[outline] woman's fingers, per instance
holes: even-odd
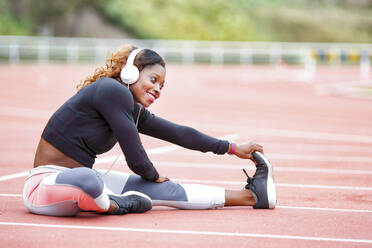
[[[254,151],[258,151],[262,153],[263,153],[263,146],[262,146],[258,144],[254,144],[254,148],[253,146]]]
[[[241,146],[237,146],[240,148],[236,150],[236,155],[241,158],[253,160],[253,158],[252,153],[256,151],[263,153],[263,146],[255,143],[254,142],[251,142],[243,144]]]
[[[171,180],[170,179],[166,177],[160,176],[159,177],[155,182],[157,183],[161,183],[167,181]]]

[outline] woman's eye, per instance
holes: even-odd
[[[151,81],[152,83],[156,83],[157,81],[156,77],[151,77]]]

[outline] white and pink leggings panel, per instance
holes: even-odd
[[[129,191],[137,191],[148,195],[152,200],[153,206],[165,206],[183,209],[210,209],[223,207],[225,202],[225,188],[191,184],[178,184],[172,181],[168,181],[163,183],[156,183],[147,181],[136,175],[115,171],[111,171],[107,173],[84,167],[71,169],[58,166],[41,166],[32,170],[25,184],[23,193],[24,203],[29,211],[36,214],[58,216],[72,216],[82,211],[106,212],[110,204],[108,194],[114,194],[119,195]]]

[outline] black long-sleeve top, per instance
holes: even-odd
[[[160,176],[149,159],[142,145],[138,132],[176,144],[186,148],[203,152],[212,152],[216,154],[225,154],[228,150],[228,141],[213,138],[189,127],[176,124],[156,116],[138,104],[134,104],[133,97],[128,88],[112,78],[102,78],[85,87],[63,104],[53,115],[48,122],[41,136],[62,152],[87,167],[92,168],[97,154],[109,151],[118,141],[125,156],[129,168],[135,173],[147,180],[154,181]],[[140,114],[137,128],[136,121],[139,113]]]

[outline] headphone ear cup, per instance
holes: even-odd
[[[121,79],[124,83],[129,85],[134,83],[138,80],[139,76],[139,71],[137,67],[133,65],[126,65],[122,70],[120,75]]]

